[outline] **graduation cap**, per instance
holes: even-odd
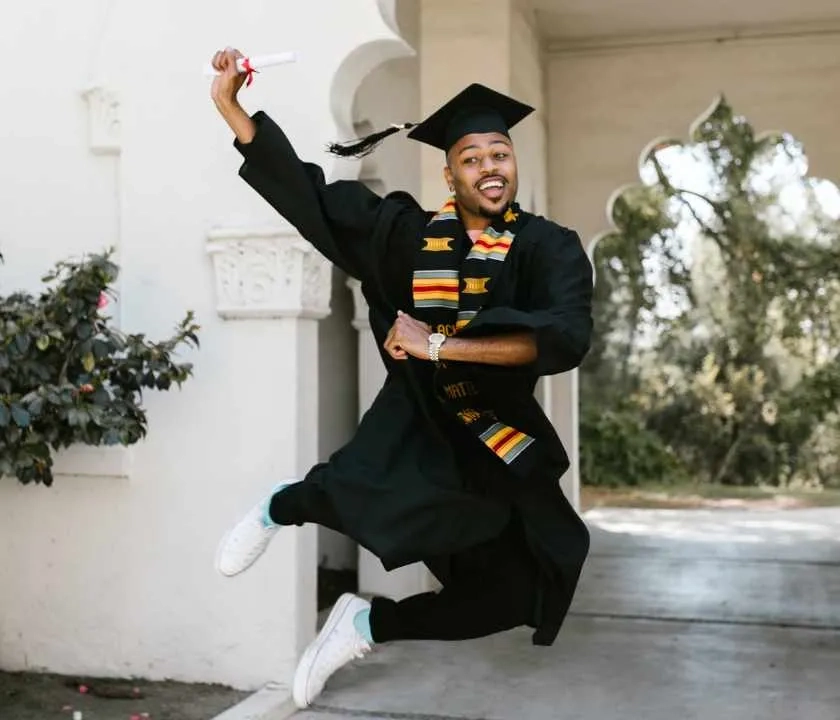
[[[468,134],[497,132],[509,137],[509,130],[535,110],[534,108],[478,83],[473,83],[458,94],[427,118],[418,124],[410,123],[394,124],[389,128],[372,134],[360,139],[343,143],[332,143],[329,147],[329,152],[342,157],[364,157],[377,148],[385,138],[403,130],[410,130],[408,137],[447,152],[460,139]]]

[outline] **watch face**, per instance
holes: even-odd
[[[446,338],[445,334],[439,333],[432,333],[429,337],[429,341],[436,344],[440,344],[444,342]]]

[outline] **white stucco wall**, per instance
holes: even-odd
[[[212,264],[207,254],[207,232],[218,225],[241,230],[278,225],[277,216],[235,176],[239,160],[230,146],[230,134],[213,109],[201,69],[216,48],[233,43],[252,53],[294,49],[301,53],[299,64],[264,72],[243,96],[248,109],[264,108],[283,125],[303,157],[323,159],[322,146],[348,124],[354,86],[375,62],[403,51],[373,0],[261,1],[241,12],[220,1],[172,3],[156,0],[140,4],[87,0],[66,4],[37,0],[3,8],[7,56],[28,58],[26,71],[8,74],[5,91],[17,110],[0,116],[0,248],[8,263],[0,269],[0,293],[19,286],[32,288],[52,260],[115,243],[123,269],[120,310],[123,328],[161,338],[190,307],[202,322],[202,349],[193,355],[197,375],[179,392],[148,396],[150,437],[122,456],[127,477],[59,477],[53,489],[20,486],[6,477],[0,484],[0,668],[43,668],[58,672],[224,682],[244,688],[290,677],[297,655],[315,629],[315,530],[285,531],[260,565],[234,581],[222,578],[212,569],[216,544],[223,531],[279,478],[305,471],[318,458],[317,324],[310,320],[223,320],[217,315]],[[87,134],[88,110],[79,93],[93,84],[118,93],[119,155],[92,155]],[[255,271],[279,283],[254,248]],[[347,170],[328,165],[328,176]],[[252,271],[248,278],[255,289],[260,281]],[[82,473],[96,472],[96,459]]]

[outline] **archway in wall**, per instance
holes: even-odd
[[[639,161],[640,183],[618,189],[608,203],[614,228],[598,238],[593,253],[597,273],[595,311],[597,326],[593,347],[580,372],[580,468],[585,504],[593,504],[607,488],[625,488],[621,502],[652,500],[652,493],[687,488],[695,495],[762,494],[761,488],[833,489],[840,469],[840,404],[840,267],[835,260],[840,249],[840,191],[831,182],[808,177],[806,153],[796,139],[784,132],[759,133],[721,97],[691,127],[688,140],[659,139],[646,148]]]

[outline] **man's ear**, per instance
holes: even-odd
[[[448,186],[450,191],[454,191],[454,178],[450,168],[447,164],[443,169],[444,175],[444,179]]]

